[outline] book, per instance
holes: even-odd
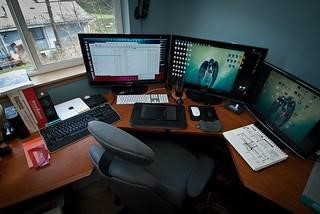
[[[27,164],[29,168],[34,168],[32,167],[38,168],[46,165],[49,164],[50,156],[42,138],[41,137],[38,137],[31,139],[26,142],[22,144],[24,152],[27,162]]]
[[[37,122],[36,124],[35,117],[29,108],[30,108],[27,102],[20,92],[20,90],[16,90],[12,92],[11,92],[8,94],[7,95],[12,103],[16,109],[19,115],[23,121],[30,133],[33,133],[38,131]]]
[[[246,126],[236,129],[228,131],[223,133],[223,135],[227,140],[246,162],[254,171],[257,171],[277,163],[284,160],[288,158],[288,155],[285,153],[271,140],[260,130],[253,124],[251,124]]]
[[[18,70],[17,70],[0,74],[0,96],[4,95],[2,94],[7,94],[13,91],[15,91],[19,89],[21,89],[32,86],[33,85],[31,80],[30,80],[28,75],[25,69],[20,69]]]
[[[29,88],[23,89],[22,92],[27,101],[29,105],[30,109],[35,117],[35,119],[37,123],[38,128],[40,129],[45,127],[45,125],[48,121],[43,110],[35,92],[34,88],[30,87]]]

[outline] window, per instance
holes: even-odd
[[[88,33],[122,33],[120,6],[120,1],[116,0],[0,0],[0,69],[3,71],[8,71],[23,67],[41,72],[55,70],[83,63],[77,34],[81,32]]]

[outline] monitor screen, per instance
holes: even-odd
[[[166,35],[136,35],[114,34],[79,34],[79,39],[82,51],[82,53],[90,84],[111,86],[128,85],[132,85],[144,83],[157,83],[166,81],[167,61],[170,40],[170,36]]]
[[[170,75],[170,79],[173,83],[179,79],[183,79],[184,84],[188,87],[215,93],[215,94],[237,99],[242,99],[247,95],[255,74],[258,70],[266,55],[267,49],[241,45],[185,37],[177,36],[173,36],[171,46]]]
[[[263,68],[263,74],[257,83],[257,87],[252,94],[248,103],[248,107],[264,126],[270,130],[285,144],[301,157],[306,158],[313,152],[316,147],[320,145],[319,139],[320,101],[320,95],[318,90],[278,68],[268,63],[264,63]]]

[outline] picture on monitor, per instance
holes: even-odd
[[[263,123],[267,123],[273,130],[278,135],[284,139],[284,143],[300,155],[305,157],[313,149],[319,145],[318,140],[314,140],[320,135],[318,133],[320,117],[320,97],[318,92],[297,79],[270,65],[264,65],[264,70],[269,73],[262,87],[253,101],[251,105],[254,114],[260,118]]]
[[[170,37],[166,35],[136,35],[114,34],[79,34],[79,39],[82,51],[84,61],[88,75],[90,84],[98,84],[113,85],[126,84],[162,82],[166,82],[167,59],[167,55],[170,41]]]
[[[187,55],[187,64],[184,77],[183,76],[184,82],[193,84],[198,85],[204,88],[207,88],[219,90],[227,92],[231,91],[239,71],[241,67],[242,60],[244,56],[244,51],[239,51],[207,46],[205,45],[189,44]]]
[[[243,45],[192,38],[179,36],[172,36],[169,72],[169,83],[173,84],[182,80],[182,81],[186,87],[201,91],[205,93],[210,93],[214,95],[223,96],[240,100],[246,96],[254,80],[255,75],[258,71],[267,53],[267,49]]]
[[[320,97],[303,87],[273,70],[270,74],[259,95],[256,102],[255,107],[257,110],[265,118],[275,127],[281,131],[293,141],[300,144],[303,140],[318,122],[320,118],[319,108],[320,110]]]

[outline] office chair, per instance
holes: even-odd
[[[199,196],[206,184],[213,170],[214,164],[213,160],[206,156],[198,158],[191,153],[180,146],[174,143],[162,140],[153,139],[147,145],[128,133],[111,125],[98,121],[91,121],[88,125],[88,129],[91,134],[100,144],[91,145],[89,149],[89,155],[95,167],[103,176],[112,190],[121,200],[126,206],[136,213],[174,213],[180,210],[187,196],[194,197]]]

